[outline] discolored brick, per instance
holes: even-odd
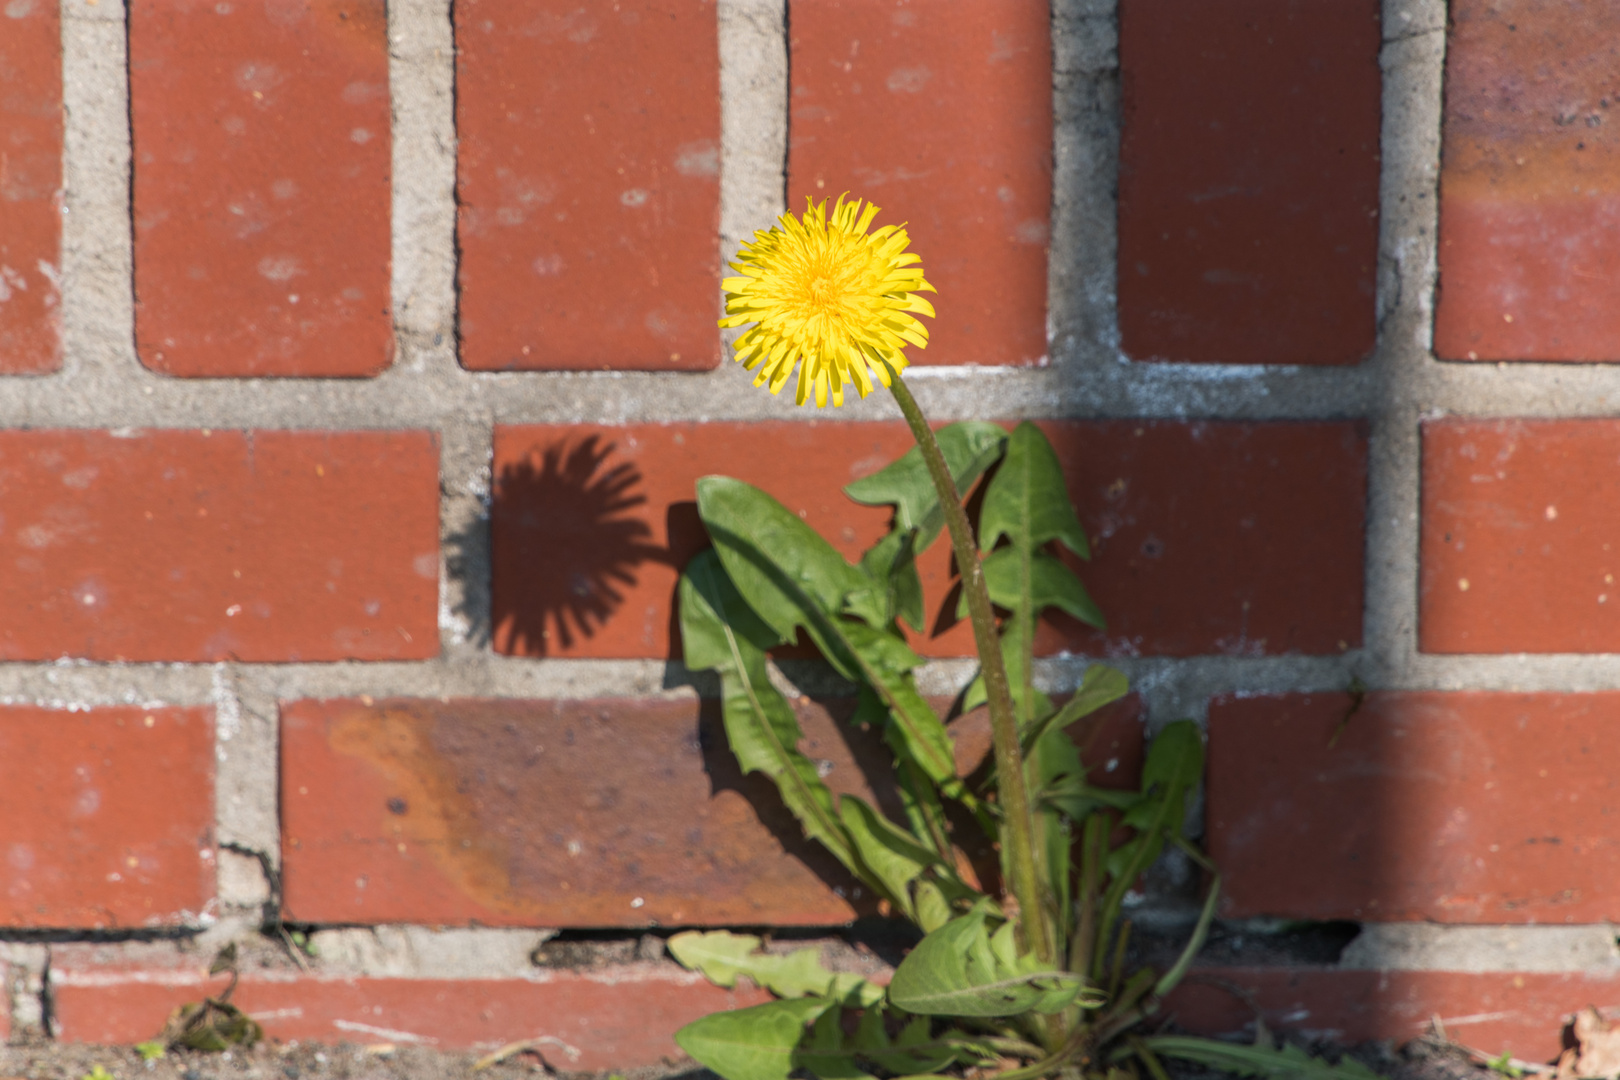
[[[197,923],[213,905],[215,876],[212,711],[205,708],[114,706],[75,711],[29,706],[0,707],[0,926],[123,929]]]
[[[63,656],[108,661],[250,662],[415,659],[437,656],[438,464],[436,437],[426,432],[380,432],[11,430],[0,432],[0,559],[10,569],[0,580],[0,660],[53,660]]]
[[[283,851],[288,915],[301,921],[563,926],[822,924],[845,922],[873,906],[836,862],[804,837],[768,779],[741,776],[727,746],[715,702],[627,699],[590,701],[425,700],[293,702],[282,713]],[[827,762],[829,786],[873,798],[866,776],[887,776],[889,760],[878,739],[851,732],[807,700],[800,704],[807,754]]]
[[[384,0],[291,0],[272,3],[132,0],[129,11],[130,101],[132,129],[136,344],[143,365],[166,374],[195,377],[372,376],[390,364],[394,349],[390,303],[390,112],[386,14]]]
[[[456,4],[460,323],[462,364],[477,370],[697,370],[713,368],[719,361],[719,66],[714,0],[625,0],[609,7],[564,0],[465,0]]]
[[[1456,0],[1449,9],[1439,224],[1439,292],[1434,331],[1434,352],[1445,360],[1611,361],[1619,359],[1620,314],[1613,305],[1611,280],[1620,267],[1620,139],[1615,133],[1612,41],[1620,31],[1620,9],[1599,0],[1578,0],[1552,5],[1535,0]]]
[[[62,72],[59,4],[43,0],[20,0],[5,7],[5,32],[0,34],[0,374],[34,374],[55,371],[61,366],[60,287],[60,252],[63,131]]]
[[[571,926],[835,924],[875,911],[874,900],[817,844],[809,842],[767,778],[741,775],[723,734],[717,701],[684,698],[563,701],[479,700],[297,701],[282,708],[282,812],[285,900],[289,919],[314,922]],[[846,726],[855,701],[801,699],[795,704],[806,739],[800,749],[817,762],[834,794],[856,794],[901,821],[905,812],[893,785],[891,756],[876,732]],[[1082,722],[1074,731],[1101,786],[1126,788],[1138,781],[1143,749],[1139,705],[1132,699]],[[970,725],[955,732],[964,766],[970,773],[984,754],[983,738]]]
[[[1620,568],[1620,551],[1613,550],[1620,517],[1620,422],[1609,420],[1494,421],[1440,420],[1423,425],[1420,648],[1433,653],[1599,653],[1620,651],[1620,590],[1614,583]]]
[[[1042,421],[1065,468],[1071,492],[1095,548],[1091,564],[1074,564],[1111,624],[1101,635],[1059,613],[1042,621],[1037,650],[1123,655],[1335,653],[1361,642],[1365,433],[1356,423],[1222,423]],[[500,651],[524,656],[674,657],[673,598],[679,570],[707,543],[694,503],[696,479],[711,472],[736,476],[763,488],[795,510],[852,561],[886,529],[887,511],[855,505],[839,487],[882,467],[912,445],[901,423],[717,422],[617,427],[497,427],[495,436],[493,530],[493,640]],[[940,540],[920,561],[929,614],[929,632],[912,641],[927,656],[971,655],[973,647],[968,625],[957,623],[948,544]]]
[[[1620,810],[1620,787],[1605,749],[1620,711],[1620,694],[1391,692],[1369,694],[1360,705],[1344,694],[1217,698],[1210,709],[1207,799],[1210,853],[1225,877],[1225,916],[1462,923],[1586,923],[1612,921],[1620,909],[1609,886],[1620,866],[1605,822]]]
[[[912,3],[907,0],[821,0],[793,7],[790,23],[791,110],[788,191],[790,210],[848,191],[883,208],[876,225],[905,223],[929,280],[940,290],[939,317],[929,322],[930,347],[908,354],[919,364],[1036,364],[1047,357],[1046,299],[1053,146],[1051,14],[1046,0],[999,0],[995,3]]]
[[[443,1049],[490,1048],[543,1035],[537,1050],[556,1069],[596,1071],[653,1066],[684,1057],[672,1041],[675,1030],[708,1013],[760,1003],[770,995],[746,985],[727,991],[669,963],[595,971],[546,971],[527,978],[455,979],[365,978],[248,972],[231,999],[262,1024],[269,1038],[327,1043],[390,1043]],[[105,969],[70,956],[65,965],[52,965],[53,1018],[60,1038],[71,1042],[126,1044],[153,1038],[175,1007],[224,990],[224,978],[209,979],[205,969]]]
[[[1118,305],[1122,350],[1135,360],[1246,364],[1354,364],[1374,348],[1380,158],[1380,6],[1378,0],[1305,3],[1298,0],[1121,0],[1119,54],[1123,114],[1118,201]]]

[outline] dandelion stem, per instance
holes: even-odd
[[[1056,968],[1055,943],[1043,904],[1034,851],[1035,822],[1028,796],[1013,700],[975,539],[958,491],[930,426],[898,372],[891,370],[891,390],[909,425],[938,494],[961,576],[989,703],[998,793],[1003,815],[1001,840],[1007,859],[1011,890],[1019,908],[1021,937],[1042,963]]]

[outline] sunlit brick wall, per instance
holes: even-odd
[[[682,667],[672,598],[681,566],[708,543],[692,502],[697,477],[723,471],[766,487],[852,557],[884,530],[884,515],[838,492],[906,449],[906,431],[885,399],[816,412],[754,390],[716,331],[722,256],[783,209],[850,190],[906,223],[941,296],[911,383],[934,419],[1038,420],[1056,445],[1095,554],[1079,571],[1109,619],[1104,633],[1055,615],[1038,630],[1039,681],[1062,691],[1097,659],[1120,665],[1137,686],[1086,754],[1104,783],[1131,784],[1152,731],[1184,715],[1207,723],[1211,767],[1198,826],[1225,874],[1232,937],[1300,918],[1364,924],[1342,956],[1249,964],[1230,946],[1204,973],[1252,990],[1272,1029],[1404,1040],[1439,1013],[1465,1042],[1534,1059],[1556,1052],[1558,1014],[1620,996],[1608,924],[1620,918],[1620,766],[1606,725],[1620,714],[1620,434],[1620,334],[1609,284],[1620,273],[1611,10],[1585,3],[1442,0],[457,0],[10,0],[0,15],[0,932],[57,929],[58,944],[0,943],[0,1032],[38,1029],[47,992],[58,1037],[134,1042],[207,986],[208,947],[282,917],[321,943],[320,959],[249,971],[237,999],[275,1036],[334,1040],[401,1031],[449,1048],[555,1033],[579,1051],[569,1069],[656,1064],[685,1020],[756,997],[712,988],[646,948],[597,969],[536,968],[529,953],[546,934],[729,925],[839,928],[876,908],[725,750],[711,684]],[[831,787],[887,799],[882,746],[846,725],[850,691],[803,651],[778,658]],[[943,545],[925,555],[924,691],[947,703],[973,673]],[[1198,882],[1173,860],[1149,876],[1141,909],[1172,926]],[[1176,1005],[1183,1024],[1220,1033],[1253,1017],[1203,984]],[[193,941],[73,942],[94,932],[156,929]],[[957,731],[965,768],[984,738],[970,723]]]

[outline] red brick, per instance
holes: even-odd
[[[1210,851],[1226,879],[1225,915],[1236,918],[1263,915],[1316,919],[1428,920],[1451,923],[1587,923],[1612,921],[1620,912],[1612,885],[1620,866],[1606,818],[1620,812],[1620,788],[1606,746],[1620,717],[1620,694],[1424,693],[1371,693],[1357,711],[1346,694],[1218,698],[1210,712],[1208,807]]]
[[[21,0],[6,7],[6,31],[0,35],[0,186],[0,374],[45,373],[61,366],[59,284],[63,122],[59,5],[49,0]]]
[[[1455,421],[1427,422],[1423,428],[1420,648],[1435,653],[1599,653],[1620,651],[1620,589],[1615,586],[1620,557],[1610,546],[1620,526],[1620,422],[1609,420],[1541,421]]]
[[[390,307],[390,103],[384,0],[293,0],[283,3],[132,0],[129,13],[130,84],[134,163],[136,342],[141,361],[156,372],[193,377],[300,376],[370,376],[389,366],[394,351]]]
[[[1120,53],[1123,111],[1118,214],[1118,301],[1122,346],[1132,359],[1224,363],[1349,364],[1357,363],[1374,348],[1381,79],[1379,0],[1306,3],[1299,0],[1121,0]]]
[[[456,980],[250,974],[241,981],[232,1001],[260,1021],[269,1037],[280,1040],[428,1045],[442,1049],[487,1048],[548,1035],[561,1043],[543,1043],[539,1049],[553,1067],[567,1071],[654,1066],[683,1056],[671,1037],[679,1027],[711,1012],[757,1004],[770,996],[749,986],[727,991],[672,965],[649,965],[591,971],[545,971],[526,979]],[[203,970],[113,971],[58,966],[52,959],[53,1017],[62,1040],[123,1045],[154,1037],[174,1007],[224,989],[224,979],[209,980]]]
[[[877,225],[906,223],[929,280],[941,291],[929,349],[908,354],[915,364],[1035,364],[1046,360],[1047,249],[1052,188],[1052,61],[1047,0],[999,0],[995,3],[912,3],[907,0],[822,0],[794,6],[790,23],[791,116],[788,191],[791,211],[803,211],[805,198],[834,198],[846,190],[883,208]]]
[[[1620,314],[1613,303],[1610,281],[1620,270],[1620,141],[1614,126],[1611,42],[1620,34],[1620,8],[1591,0],[1553,5],[1534,0],[1454,0],[1449,11],[1439,224],[1440,283],[1434,345],[1437,356],[1455,360],[1607,361],[1620,359]]]
[[[1317,968],[1198,968],[1170,997],[1165,1008],[1185,1028],[1200,1035],[1254,1035],[1255,1008],[1232,992],[1232,987],[1249,995],[1271,1031],[1308,1039],[1324,1039],[1342,1045],[1389,1039],[1401,1044],[1431,1030],[1432,1017],[1439,1017],[1450,1038],[1493,1055],[1506,1051],[1523,1060],[1552,1062],[1561,1051],[1560,1029],[1572,1014],[1592,1003],[1608,1011],[1620,1006],[1620,980],[1603,974],[1424,971],[1360,971]]]
[[[844,923],[872,904],[854,903],[853,881],[818,846],[807,841],[768,780],[740,777],[712,701],[627,699],[595,701],[305,701],[286,704],[282,713],[283,850],[287,911],[299,921],[570,926]],[[806,700],[800,709],[808,737],[804,752],[831,761],[830,786],[872,798],[865,776],[887,774],[888,756],[874,736],[862,739]]]
[[[116,706],[74,711],[10,705],[0,710],[0,926],[22,927],[131,928],[195,922],[213,902],[215,880],[212,711],[204,708]]]
[[[114,661],[309,661],[415,659],[437,656],[438,466],[436,438],[427,432],[147,431],[0,431],[0,558],[10,570],[0,580],[0,660],[47,660],[65,656]]]
[[[1054,441],[1095,551],[1092,563],[1075,565],[1111,623],[1104,636],[1058,613],[1041,624],[1037,649],[1120,655],[1336,653],[1361,641],[1366,434],[1353,423],[1217,423],[1048,421],[1041,424]],[[798,512],[852,560],[885,531],[887,511],[853,505],[838,488],[887,464],[910,447],[909,432],[899,423],[826,423],[813,421],[569,427],[497,427],[495,439],[496,494],[492,513],[494,641],[501,652],[531,656],[672,657],[672,604],[678,572],[706,543],[695,509],[694,483],[702,475],[725,472],[760,486]],[[921,560],[932,633],[913,644],[929,656],[971,655],[969,627],[955,624],[947,542],[940,541]]]
[[[719,363],[719,78],[716,15],[713,0],[624,0],[609,9],[568,0],[463,0],[454,6],[457,41],[458,171],[462,363],[479,370],[609,369],[697,370]]]
[[[282,706],[282,810],[285,899],[289,918],[312,922],[581,926],[833,924],[873,911],[873,902],[818,845],[808,842],[769,780],[740,776],[720,725],[718,702],[684,699],[557,701],[484,700],[298,701]],[[891,758],[878,733],[846,727],[854,699],[797,702],[806,754],[826,763],[833,792],[858,794],[901,821],[905,812],[890,781]],[[1130,787],[1139,777],[1143,743],[1139,704],[1131,698],[1076,730],[1095,779],[1105,787]],[[970,722],[958,734],[964,768],[971,772],[985,748]]]

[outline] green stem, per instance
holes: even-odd
[[[974,536],[954,481],[930,426],[899,374],[891,369],[891,390],[910,427],[936,489],[962,580],[989,704],[998,792],[1003,814],[1001,841],[1006,851],[1011,890],[1020,910],[1019,929],[1026,943],[1042,964],[1056,968],[1055,944],[1043,905],[1034,847],[1035,823],[1028,795],[1013,700]]]

